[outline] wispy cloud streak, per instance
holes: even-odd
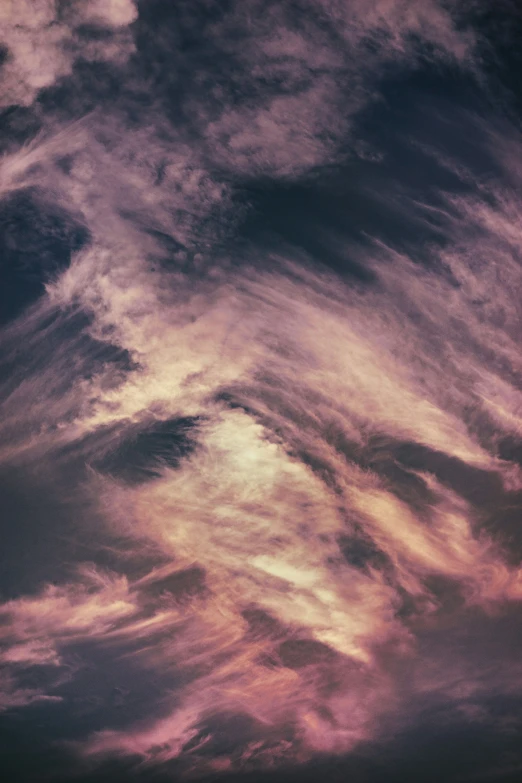
[[[419,702],[441,699],[470,721],[484,719],[487,687],[495,694],[519,693],[522,681],[516,665],[500,678],[478,657],[467,663],[451,646],[460,623],[473,638],[474,622],[500,624],[522,599],[521,545],[511,512],[521,509],[521,422],[519,170],[510,164],[514,132],[494,132],[477,116],[468,117],[493,172],[487,178],[423,140],[408,146],[457,184],[420,195],[403,191],[399,209],[384,190],[372,195],[393,214],[405,211],[413,229],[429,227],[435,239],[397,245],[378,235],[350,239],[345,228],[323,230],[329,244],[367,272],[365,282],[332,270],[327,258],[284,243],[239,241],[251,185],[313,189],[317,177],[357,156],[357,122],[375,101],[377,85],[386,68],[415,68],[422,62],[474,73],[479,66],[476,35],[449,3],[308,3],[301,23],[285,5],[248,3],[195,21],[186,6],[157,33],[161,51],[175,34],[192,42],[172,54],[181,74],[192,68],[201,89],[189,90],[156,66],[155,51],[139,59],[153,28],[152,3],[131,2],[13,5],[6,18],[8,103],[46,106],[42,91],[75,79],[75,64],[103,60],[128,69],[129,93],[111,108],[58,124],[51,110],[39,136],[0,160],[4,203],[16,195],[41,209],[59,205],[48,230],[69,238],[60,221],[77,225],[83,241],[64,249],[65,261],[41,273],[41,291],[2,330],[0,465],[63,494],[72,510],[93,517],[95,564],[76,551],[69,578],[5,596],[0,605],[0,710],[7,711],[48,701],[61,708],[73,697],[90,654],[104,656],[124,672],[153,673],[163,691],[152,707],[123,721],[99,720],[71,744],[79,758],[138,757],[144,765],[175,762],[180,776],[302,762],[318,754],[341,754],[389,732],[390,715],[401,728],[420,712]],[[199,24],[222,68],[207,92],[211,70],[191,36]],[[136,95],[156,81],[146,116],[137,116]],[[232,749],[219,724],[241,722]],[[381,151],[366,162],[372,172],[389,163]],[[165,110],[165,91],[176,105],[177,121]],[[44,71],[37,58],[48,54]]]

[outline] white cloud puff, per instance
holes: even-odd
[[[52,86],[55,82],[71,73],[75,61],[80,57],[99,60],[118,61],[128,56],[133,49],[132,40],[125,38],[110,39],[102,44],[82,44],[76,32],[77,28],[87,24],[96,24],[116,31],[131,24],[137,17],[137,11],[133,0],[91,0],[70,4],[63,9],[55,0],[5,0],[0,10],[0,43],[7,48],[7,58],[0,72],[2,87],[0,91],[0,107],[17,104],[27,106],[31,104],[41,89]]]

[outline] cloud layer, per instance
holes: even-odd
[[[180,777],[272,769],[326,755],[347,755],[369,741],[388,741],[436,706],[468,724],[495,722],[490,700],[520,695],[522,676],[507,643],[487,641],[494,628],[502,640],[522,598],[518,517],[521,506],[520,211],[517,131],[500,119],[494,124],[474,110],[432,111],[400,135],[406,162],[388,152],[389,137],[361,136],[367,117],[378,110],[385,82],[440,68],[473,79],[480,66],[479,37],[458,8],[433,2],[305,3],[230,4],[226,11],[149,2],[21,3],[4,10],[6,104],[23,106],[41,118],[41,133],[0,160],[6,275],[14,295],[0,335],[0,471],[20,477],[29,494],[44,486],[49,509],[59,497],[71,527],[60,531],[43,501],[32,523],[44,542],[34,556],[49,560],[51,547],[67,553],[55,580],[35,580],[29,591],[2,583],[0,711],[64,710],[76,728],[54,736],[81,766],[116,758],[136,760],[141,771],[163,765]],[[255,187],[304,204],[310,192],[329,199],[342,218],[313,224],[320,252],[277,236],[247,234]],[[383,219],[371,233],[354,224],[364,198],[377,216],[404,225],[402,242],[389,241]],[[103,61],[122,84],[96,107],[96,63]],[[430,130],[437,122],[454,123],[456,142],[448,150]],[[349,205],[344,182],[362,169],[366,182]],[[434,180],[410,187],[407,170],[420,162]],[[114,678],[116,695],[85,695],[93,667],[100,694]],[[471,126],[478,155],[459,153]],[[94,78],[85,93],[79,89],[81,72]]]

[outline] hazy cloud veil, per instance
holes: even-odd
[[[3,0],[0,11],[0,495],[2,542],[0,560],[0,750],[9,781],[221,780],[510,781],[520,780],[522,483],[521,218],[520,97],[514,79],[522,20],[516,4],[430,0],[139,0]]]

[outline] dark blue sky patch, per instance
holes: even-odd
[[[276,639],[285,635],[286,629],[283,624],[263,609],[255,606],[249,606],[243,610],[242,616],[246,621],[248,625],[248,629],[247,633],[254,639],[260,639],[271,638]]]
[[[101,62],[87,62],[80,59],[74,66],[72,75],[61,80],[56,84],[42,90],[38,97],[38,105],[42,114],[46,117],[66,121],[72,118],[80,118],[90,111],[118,103],[123,89],[122,77],[124,73],[112,64]]]
[[[0,380],[2,384],[0,395],[6,397],[19,385],[23,378],[34,377],[46,369],[56,368],[53,387],[62,394],[80,379],[90,379],[105,366],[112,367],[115,379],[119,371],[122,375],[139,369],[129,352],[110,342],[97,339],[89,333],[93,321],[92,316],[77,308],[60,309],[56,307],[45,307],[28,321],[5,333],[0,352]]]
[[[2,508],[2,546],[0,550],[0,596],[4,601],[25,594],[34,595],[47,584],[63,584],[75,579],[75,570],[78,563],[94,562],[103,568],[129,570],[130,575],[141,575],[140,570],[161,564],[161,558],[142,551],[138,564],[127,541],[108,533],[91,498],[82,491],[79,467],[73,464],[69,472],[63,467],[54,473],[50,471],[43,475],[41,471],[21,468],[2,468],[0,475],[0,504]]]
[[[166,692],[179,686],[179,673],[171,671],[160,678],[154,670],[148,670],[140,665],[139,657],[128,653],[139,652],[140,640],[130,639],[128,644],[106,644],[83,642],[69,646],[63,655],[75,669],[74,677],[67,683],[53,690],[65,699],[55,712],[55,734],[58,722],[68,721],[67,733],[63,732],[64,739],[78,740],[94,731],[103,730],[108,721],[116,730],[125,728],[129,720],[139,722],[146,715],[161,715],[163,708],[162,703]],[[49,725],[46,729],[52,737],[53,728]]]
[[[339,537],[338,542],[340,551],[345,560],[350,566],[367,572],[369,568],[384,571],[389,571],[391,564],[387,555],[378,548],[374,542],[361,532],[350,535],[343,535]]]
[[[449,577],[438,574],[430,574],[424,578],[424,584],[431,595],[435,597],[439,605],[439,613],[451,616],[455,612],[462,610],[465,600],[465,596],[462,586],[458,581],[454,580]]]
[[[0,300],[0,317],[4,323],[18,315],[44,292],[45,283],[49,281],[60,271],[68,266],[74,253],[82,249],[89,242],[89,231],[82,224],[55,205],[43,200],[35,190],[27,189],[10,194],[0,205],[0,273],[2,281]]]
[[[21,594],[35,592],[45,581],[60,580],[68,575],[72,555],[77,552],[78,542],[67,547],[67,539],[71,540],[76,532],[75,525],[71,523],[71,507],[47,487],[37,486],[24,471],[3,469],[0,475],[0,502],[2,509],[2,536],[3,544],[0,550],[0,593],[4,600]]]
[[[277,649],[276,653],[280,660],[282,665],[291,669],[299,669],[305,666],[319,664],[334,665],[338,660],[338,654],[328,646],[312,639],[289,639],[282,642]]]
[[[0,149],[3,153],[18,147],[25,142],[34,137],[41,127],[41,120],[38,115],[32,107],[10,106],[0,111]]]
[[[181,417],[153,424],[146,429],[125,433],[122,441],[115,450],[93,464],[97,469],[129,484],[139,484],[159,477],[165,468],[179,468],[183,459],[189,457],[197,445],[197,428],[199,419],[195,417]]]
[[[434,474],[442,484],[445,484],[475,505],[480,506],[486,502],[499,499],[504,493],[501,478],[498,474],[469,465],[462,461],[445,453],[436,451],[418,443],[399,442],[390,447],[396,461],[405,468],[415,469]]]
[[[249,240],[270,250],[278,248],[281,242],[305,252],[310,259],[332,269],[339,274],[360,283],[370,284],[376,279],[373,271],[363,266],[335,241],[336,235],[355,240],[361,236],[361,230],[365,223],[360,218],[359,212],[364,216],[364,198],[349,193],[349,184],[338,194],[334,183],[327,185],[312,182],[295,184],[277,184],[267,183],[249,187],[244,192],[250,204],[250,210],[239,229],[239,233]],[[347,166],[343,176],[349,181],[350,171]],[[366,215],[376,217],[368,204]]]
[[[189,601],[193,598],[198,596],[200,597],[206,595],[205,574],[203,569],[197,566],[191,568],[169,574],[147,582],[142,591],[145,599],[149,599],[153,602],[163,598],[167,601],[170,599],[177,601]]]

